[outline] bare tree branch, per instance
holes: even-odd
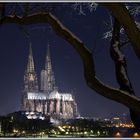
[[[125,30],[129,39],[132,44],[133,48],[135,52],[135,53],[139,59],[140,61],[140,33],[138,28],[137,27],[135,22],[134,21],[134,20],[129,13],[129,12],[123,3],[99,3],[108,9],[109,10],[110,10],[114,17],[118,20]]]
[[[132,94],[135,95],[135,93],[132,86],[131,82],[128,76],[127,69],[127,65],[126,60],[124,55],[121,51],[120,40],[120,25],[116,18],[115,17],[114,23],[113,34],[111,42],[110,52],[111,56],[114,61],[115,64],[116,78],[121,90],[125,91],[132,95]],[[130,113],[131,119],[134,125],[138,132],[139,130],[140,132],[140,112],[136,111],[132,109],[130,109]]]
[[[126,59],[124,54],[121,52],[120,37],[120,25],[116,18],[115,17],[114,24],[113,33],[111,42],[110,53],[111,56],[114,61],[115,65],[116,77],[117,81],[119,84],[121,90],[126,91],[130,94],[135,94],[133,89],[132,86],[132,85],[128,76],[127,67]]]

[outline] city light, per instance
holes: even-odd
[[[121,133],[119,132],[118,132],[114,135],[117,137],[121,137]]]
[[[100,136],[100,131],[97,131],[97,135]]]
[[[69,134],[69,132],[66,132],[66,134]]]
[[[22,131],[22,134],[25,134],[25,131]]]
[[[65,129],[64,129],[60,126],[57,127],[61,130],[60,131],[66,132],[65,131]]]
[[[133,137],[140,137],[140,136],[136,131],[133,135]]]
[[[84,134],[87,134],[89,132],[85,131]]]
[[[118,121],[116,123],[116,121],[114,122],[108,119],[107,121],[103,119],[97,120],[97,119],[81,118],[77,118],[79,119],[69,120],[64,120],[66,121],[62,123],[62,121],[58,126],[57,124],[53,125],[52,130],[51,128],[46,130],[41,128],[39,130],[38,127],[42,126],[39,124],[36,125],[38,126],[34,126],[34,125],[30,128],[33,134],[30,135],[35,135],[34,133],[34,132],[38,133],[36,135],[38,135],[42,137],[46,137],[52,136],[59,137],[63,136],[80,137],[104,137],[112,135],[112,136],[117,137],[122,137],[126,134],[123,133],[128,131],[126,130],[132,130],[134,129],[134,125],[130,122],[125,123],[120,119],[114,119]],[[26,116],[29,120],[27,121],[35,122],[37,119],[37,123],[41,122],[42,121],[46,121],[46,118],[40,112],[36,112],[30,111],[32,112],[27,111],[29,112],[22,112],[21,114]],[[20,136],[18,135],[25,136],[29,134],[28,129],[22,128],[22,130],[20,130],[21,128],[19,127],[18,129],[14,127],[11,134],[12,135]],[[131,134],[131,136],[135,137],[139,137],[139,134],[137,133],[133,133],[135,134]],[[11,118],[12,117],[9,117],[9,121],[6,121],[12,124],[13,123],[14,125],[15,119],[14,117],[13,118],[14,121],[12,123],[10,122]],[[117,131],[120,129],[122,130],[119,132],[116,132],[116,129]],[[111,128],[113,131],[110,133]],[[3,131],[0,132],[2,132],[1,135],[3,135]],[[40,118],[44,118],[44,120],[42,119]],[[55,118],[53,118],[54,120],[55,122]],[[43,131],[40,132],[40,130],[41,130]],[[13,117],[14,115],[13,114],[12,115]],[[28,127],[30,127],[29,124]],[[114,134],[115,131],[116,133]],[[39,132],[36,132],[37,131]]]
[[[14,134],[15,133],[18,133],[18,130],[17,129],[13,129]]]

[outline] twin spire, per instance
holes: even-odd
[[[32,49],[32,45],[30,42],[29,49],[29,53],[27,67],[27,72],[35,72],[34,62],[33,57]],[[45,70],[52,70],[52,66],[50,54],[50,47],[48,43],[46,58],[45,63]]]
[[[50,48],[49,43],[47,47],[47,52],[45,60],[45,70],[44,68],[41,72],[41,90],[43,90],[45,92],[49,92],[53,91],[53,90],[55,86],[55,82],[54,75],[52,70],[52,66],[50,54]],[[31,44],[30,42],[29,49],[29,54],[28,59],[27,68],[25,76],[27,78],[23,78],[25,79],[25,87],[28,87],[26,91],[30,92],[31,91],[29,87],[32,85],[32,89],[31,87],[32,91],[36,91],[37,90],[33,90],[34,88],[35,86],[36,88],[36,83],[38,86],[37,77],[36,75],[34,63],[32,49]],[[36,77],[34,80],[33,77]]]

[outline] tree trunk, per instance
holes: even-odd
[[[115,17],[114,24],[112,38],[111,42],[110,53],[111,56],[114,61],[115,65],[116,78],[121,90],[126,91],[129,93],[127,94],[135,95],[135,93],[133,89],[132,85],[128,76],[127,69],[127,65],[126,60],[124,54],[121,52],[120,47],[121,49],[120,42],[120,25],[116,18]],[[134,125],[138,132],[139,130],[140,132],[140,113],[130,108],[130,113],[131,119]]]
[[[132,46],[136,55],[140,61],[140,34],[139,29],[138,29],[134,20],[132,16],[131,16],[124,3],[98,3],[102,5],[110,11],[113,16],[117,19],[120,24],[121,25],[122,25],[125,30],[126,33],[129,39],[132,44]]]

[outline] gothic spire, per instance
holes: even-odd
[[[34,64],[32,50],[31,44],[30,42],[29,49],[29,53],[27,67],[27,72],[32,72],[30,73],[35,72]]]
[[[29,92],[37,92],[38,90],[38,83],[37,76],[35,70],[34,64],[32,51],[31,44],[31,42],[29,48],[29,53],[27,65],[27,68],[25,72],[24,79],[24,91]]]
[[[50,54],[50,45],[48,44],[47,48],[47,52],[45,66],[45,70],[53,71],[52,70],[52,64]]]
[[[55,86],[55,81],[54,74],[52,68],[52,64],[50,54],[50,47],[48,43],[47,49],[47,53],[45,59],[45,69],[41,71],[41,90],[43,90],[45,92],[49,93],[54,90]]]

